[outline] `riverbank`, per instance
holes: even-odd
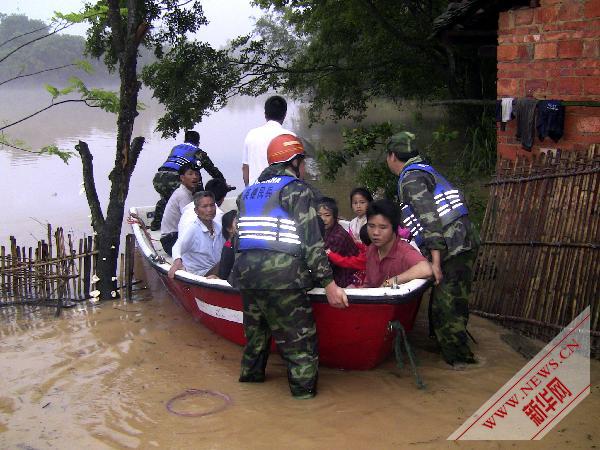
[[[0,447],[5,448],[214,448],[434,448],[592,448],[599,439],[596,422],[600,412],[600,403],[591,395],[540,442],[527,443],[503,442],[452,443],[445,439],[527,361],[500,338],[509,331],[474,316],[469,328],[478,341],[476,352],[486,362],[479,368],[461,372],[446,369],[427,336],[426,308],[423,304],[412,338],[428,389],[418,390],[408,369],[397,369],[392,358],[371,372],[320,369],[319,395],[312,401],[294,401],[289,394],[284,364],[276,354],[270,358],[267,383],[256,385],[237,383],[241,348],[222,339],[195,322],[169,296],[150,271],[137,276],[148,280],[148,289],[138,291],[136,303],[109,302],[94,306],[83,305],[63,312],[63,319],[54,319],[52,309],[23,310],[10,308],[0,309],[0,371]],[[233,401],[224,411],[202,417],[182,417],[168,412],[166,403],[189,388],[217,391],[229,395]],[[221,405],[221,399],[202,396],[175,403],[179,411],[204,411]],[[600,363],[592,360],[592,394],[600,392]]]

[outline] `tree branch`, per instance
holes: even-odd
[[[0,47],[1,47],[15,40],[28,35],[38,32],[50,27],[50,25],[44,25],[46,26],[15,36],[5,41],[1,43],[0,42]]]
[[[73,66],[76,66],[76,64],[66,64],[68,65],[64,65],[35,72],[32,73],[19,75],[1,82],[0,81],[0,86],[9,82],[17,79],[22,78],[33,76],[42,73],[57,70]]]
[[[129,155],[127,159],[128,161],[128,168],[130,175],[134,171],[137,161],[142,150],[145,142],[145,138],[140,136],[134,138],[130,147],[129,151]]]
[[[90,107],[100,107],[98,106],[89,104],[87,100],[81,99],[71,99],[69,100],[64,100],[59,102],[53,103],[48,106],[29,115],[7,125],[0,127],[0,131],[4,130],[11,127],[39,114],[53,107],[66,103],[84,103]]]
[[[93,169],[93,157],[86,142],[80,140],[78,144],[75,147],[80,156],[82,161],[83,181],[85,191],[92,218],[92,225],[96,233],[106,223],[101,209],[95,185]]]
[[[69,23],[56,28],[56,29],[51,32],[47,34],[31,40],[17,47],[1,58],[0,59],[0,63],[2,62],[15,53],[21,49],[37,41],[44,39],[53,35],[73,25],[73,23]]]

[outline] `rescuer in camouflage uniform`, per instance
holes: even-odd
[[[473,266],[479,244],[479,238],[476,230],[468,218],[466,206],[461,192],[455,189],[422,158],[415,149],[411,149],[411,140],[415,138],[411,133],[403,132],[390,137],[387,144],[387,163],[391,171],[399,176],[398,185],[398,195],[403,208],[403,218],[404,226],[413,226],[419,236],[416,240],[422,252],[432,263],[435,281],[431,296],[431,310],[430,322],[446,362],[452,365],[477,362],[467,343],[468,299],[471,289]],[[450,223],[442,224],[442,216],[448,213],[449,218],[454,215]],[[414,216],[408,217],[407,211],[412,211]],[[445,193],[449,193],[447,203],[444,197]],[[410,222],[416,217],[418,223]]]
[[[318,374],[318,342],[311,304],[307,291],[316,285],[324,288],[330,305],[339,308],[349,306],[344,291],[335,284],[330,266],[324,249],[315,208],[316,199],[310,186],[299,180],[304,178],[304,152],[301,142],[293,135],[281,135],[273,139],[268,149],[269,167],[263,171],[257,182],[247,187],[238,198],[239,220],[238,256],[230,277],[231,283],[241,291],[244,311],[244,330],[247,341],[241,363],[240,382],[262,382],[265,378],[265,373],[272,334],[280,354],[287,363],[289,384],[292,395],[296,398],[310,398],[315,396]],[[296,253],[285,251],[285,244],[254,238],[268,232],[250,228],[260,219],[268,220],[271,209],[267,209],[260,218],[252,207],[252,201],[276,203],[279,212],[273,220],[281,222],[284,215],[294,225],[286,229],[298,239],[289,247],[298,246]],[[288,183],[270,195],[269,184],[283,179]]]
[[[220,171],[212,162],[206,152],[198,147],[200,138],[198,132],[194,131],[186,131],[184,143],[176,146],[172,149],[166,161],[158,170],[153,179],[153,185],[160,198],[156,205],[153,219],[151,223],[151,230],[156,230],[160,229],[161,222],[167,202],[173,193],[180,185],[180,181],[178,171],[181,165],[189,163],[196,163],[199,170],[200,179],[198,184],[197,191],[203,191],[204,187],[200,170],[203,169],[214,178],[226,180]]]

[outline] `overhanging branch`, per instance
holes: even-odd
[[[69,67],[74,66],[76,66],[76,64],[66,64],[68,65],[64,65],[46,69],[35,72],[32,73],[19,75],[6,80],[0,82],[0,86],[9,82],[20,78],[24,78],[36,75],[41,73],[58,70]]]
[[[98,107],[100,106],[89,104],[88,101],[93,99],[84,100],[86,99],[71,99],[69,100],[64,100],[59,102],[53,103],[50,105],[27,116],[20,119],[16,121],[0,127],[0,131],[2,131],[13,126],[29,119],[53,107],[66,103],[83,103],[90,107]]]

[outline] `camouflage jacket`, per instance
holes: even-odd
[[[200,148],[195,154],[197,161],[198,167],[205,170],[209,175],[213,178],[221,179],[225,181],[225,178],[219,169],[215,166],[206,152]],[[204,188],[201,175],[200,176],[199,184]]]
[[[440,250],[442,259],[446,260],[453,256],[472,249],[476,249],[479,245],[478,233],[466,215],[443,227],[441,223],[433,196],[435,185],[434,177],[425,171],[417,170],[411,170],[405,176],[399,189],[400,202],[409,204],[423,227],[423,236],[424,240],[421,250],[430,259],[430,250]],[[407,160],[406,165],[425,162],[418,156]]]
[[[314,192],[307,184],[293,181],[281,190],[281,207],[286,210],[295,221],[300,238],[302,248],[300,257],[284,253],[265,250],[250,250],[238,254],[229,280],[233,286],[242,289],[309,289],[315,286],[324,287],[333,280],[333,274],[326,255],[315,208],[316,198]],[[279,165],[266,168],[259,178],[259,182],[277,175],[284,175],[295,176],[293,172]],[[242,199],[240,194],[237,201],[239,211]]]

